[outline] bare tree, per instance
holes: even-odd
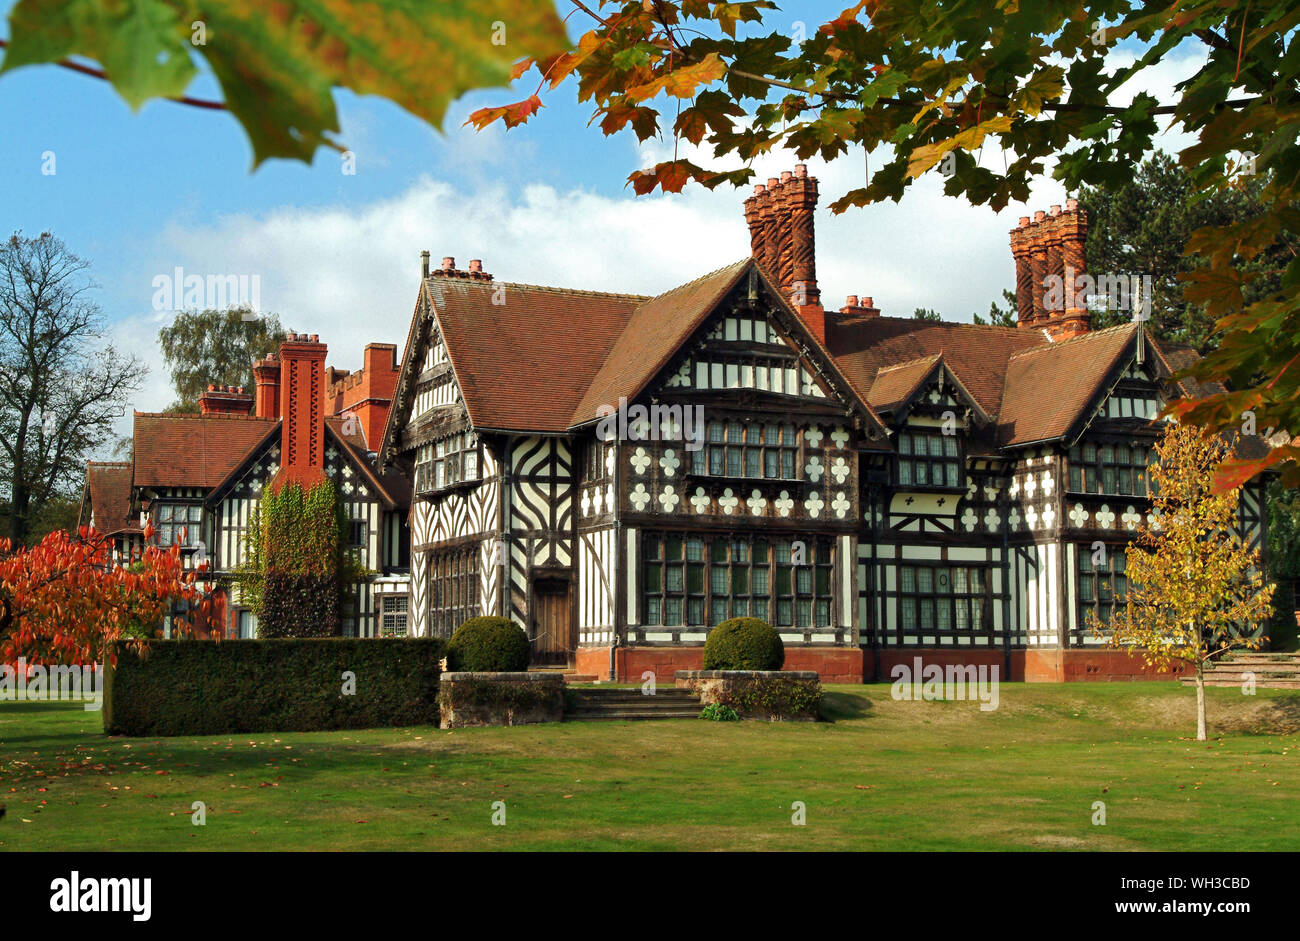
[[[9,499],[8,537],[16,543],[25,543],[32,534],[32,523],[43,506],[52,499],[71,496],[79,486],[86,459],[112,437],[113,422],[123,413],[128,396],[138,389],[147,368],[134,357],[122,355],[104,342],[105,326],[100,309],[89,297],[96,284],[87,276],[88,262],[73,254],[61,240],[48,233],[30,239],[17,232],[0,246],[0,445],[7,460],[0,464],[0,492]]]

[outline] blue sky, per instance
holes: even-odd
[[[382,99],[336,93],[344,142],[356,154],[357,174],[343,175],[337,152],[321,151],[312,165],[273,160],[251,173],[251,150],[242,128],[227,114],[154,101],[133,114],[107,83],[51,65],[0,75],[0,117],[7,132],[0,144],[0,183],[5,231],[53,232],[93,263],[100,305],[113,326],[115,343],[149,360],[156,368],[134,404],[142,410],[162,408],[171,397],[156,353],[155,334],[171,315],[152,310],[153,277],[181,265],[187,272],[260,275],[262,305],[299,331],[318,333],[331,346],[330,363],[355,368],[365,341],[403,342],[415,297],[420,249],[466,261],[478,257],[501,280],[656,293],[748,254],[739,191],[691,189],[677,196],[634,197],[625,184],[629,172],[672,155],[671,139],[641,146],[630,133],[608,138],[587,125],[591,109],[578,105],[572,82],[543,96],[546,107],[529,125],[505,133],[499,126],[480,133],[461,126],[472,109],[522,98],[504,89],[472,93],[453,105],[441,134]],[[1067,196],[1051,179],[1042,181],[1029,205],[1010,206],[1000,214],[943,195],[936,180],[922,182],[900,203],[817,217],[819,278],[828,307],[848,293],[871,295],[887,314],[906,316],[917,306],[934,307],[950,319],[968,319],[1014,283],[1006,232],[1019,215]],[[810,161],[810,172],[822,180],[822,206],[863,177],[865,156],[859,151],[828,165]],[[841,1],[798,3],[798,19],[813,25],[841,12]],[[1196,65],[1193,52],[1155,77],[1169,87]],[[780,154],[755,165],[760,179],[793,166],[794,158]],[[200,78],[189,93],[220,98],[216,83]],[[55,154],[56,174],[41,175],[44,153]],[[775,21],[792,30],[796,16],[779,13]],[[520,81],[526,95],[537,83],[534,72]],[[4,19],[13,4],[0,0]]]

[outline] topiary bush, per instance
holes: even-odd
[[[703,670],[773,671],[781,669],[784,663],[784,646],[778,633],[770,624],[758,618],[740,617],[725,620],[712,629],[704,645]]]
[[[455,630],[447,645],[447,668],[449,672],[517,672],[526,671],[531,658],[530,643],[523,629],[507,618],[492,616],[482,616],[469,619]]]

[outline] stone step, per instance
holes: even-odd
[[[656,695],[644,695],[638,687],[596,689],[588,688],[569,690],[565,719],[578,720],[637,720],[641,719],[698,718],[702,708],[697,695],[688,690],[672,688],[656,690]]]
[[[598,682],[600,678],[594,674],[564,673],[564,681],[569,684],[576,683],[589,683]]]
[[[595,721],[618,720],[685,719],[698,720],[700,716],[700,709],[679,710],[651,712],[639,712],[605,711],[589,713],[582,713],[570,712],[565,714],[565,721]]]
[[[1258,674],[1300,676],[1300,666],[1292,664],[1281,664],[1238,662],[1228,664],[1220,664],[1206,669],[1206,675],[1225,673],[1239,673],[1247,671],[1254,672]]]

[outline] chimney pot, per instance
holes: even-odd
[[[766,190],[765,186],[761,183],[754,184],[754,195],[759,195],[763,194]]]
[[[1018,223],[1018,227],[1024,227],[1030,225],[1030,216],[1020,216]]]
[[[782,171],[780,175],[780,182],[785,183],[791,180],[793,175],[791,171]]]
[[[779,186],[780,181],[777,177],[773,177],[767,179],[767,185],[768,189],[772,189]]]
[[[455,258],[450,256],[445,256],[442,260],[442,268],[445,270],[455,270]]]
[[[848,295],[846,298],[846,307],[855,307],[859,306],[859,297],[856,295]]]
[[[1034,223],[1039,223],[1043,221],[1046,217],[1046,212],[1039,210],[1035,211],[1033,219]]]
[[[872,296],[867,296],[862,299],[862,306],[868,308],[874,308],[874,304]]]
[[[472,259],[469,263],[469,271],[474,272],[482,272],[482,263],[481,259]]]
[[[210,383],[207,387],[208,392],[209,391],[215,391],[216,387],[215,385]]]
[[[807,177],[807,168],[806,164],[795,164],[794,172],[794,176],[799,179],[803,179]]]
[[[1067,199],[1066,207],[1067,211],[1077,211],[1080,206],[1076,197]]]
[[[1061,210],[1061,206],[1058,204],[1053,204],[1050,208],[1050,215],[1054,217],[1060,214]]]
[[[420,252],[422,275],[423,278],[428,278],[430,271],[430,252],[426,250]]]

